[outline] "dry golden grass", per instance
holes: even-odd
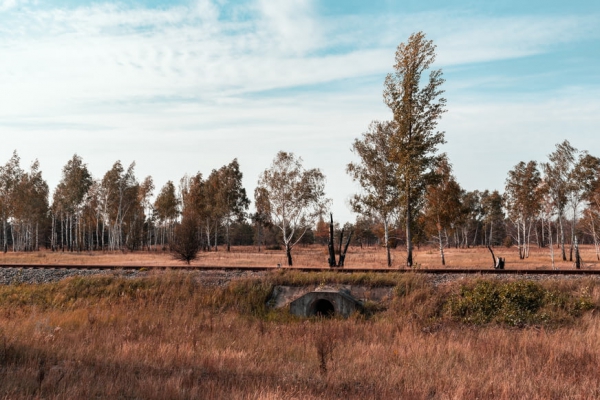
[[[117,265],[168,266],[175,267],[185,265],[173,259],[169,253],[160,251],[116,252],[84,252],[78,253],[41,251],[29,253],[0,253],[0,264],[69,264],[92,265]],[[287,261],[283,250],[263,250],[259,252],[252,246],[232,247],[232,252],[227,252],[222,248],[215,252],[202,252],[192,265],[199,266],[258,266],[275,267],[279,264],[285,266]],[[524,260],[519,260],[517,247],[508,248],[500,247],[494,249],[496,256],[506,258],[506,269],[551,269],[550,252],[548,248],[541,249],[532,247],[530,257]],[[485,248],[479,248],[460,249],[450,248],[446,249],[446,268],[493,268],[491,253]],[[365,248],[351,247],[346,258],[346,268],[386,268],[386,249],[374,247]],[[327,246],[313,245],[311,246],[297,246],[293,251],[294,267],[327,267]],[[438,249],[427,246],[415,249],[414,260],[416,268],[442,268]],[[581,246],[581,252],[584,268],[600,268],[600,263],[596,258],[594,246]],[[405,249],[400,248],[392,250],[393,268],[403,268],[406,254]],[[555,248],[555,266],[560,269],[574,269],[574,263],[560,260],[560,251]]]
[[[579,321],[556,329],[537,328],[513,329],[496,326],[471,327],[443,319],[431,320],[431,312],[440,298],[457,288],[450,285],[437,289],[421,280],[393,301],[389,309],[369,319],[358,316],[345,320],[296,320],[283,313],[252,318],[252,309],[242,303],[260,301],[265,288],[257,287],[254,292],[243,286],[227,289],[202,287],[182,275],[166,273],[144,281],[109,278],[76,278],[58,284],[0,288],[0,398],[11,399],[47,398],[52,399],[125,398],[163,399],[393,399],[527,399],[598,398],[600,394],[598,367],[600,360],[600,316],[590,311]],[[597,305],[600,300],[600,286],[590,280],[557,284],[570,291],[586,290]]]

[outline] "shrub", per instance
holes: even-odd
[[[447,304],[451,317],[462,322],[473,324],[497,323],[512,326],[521,326],[533,324],[544,324],[564,321],[566,317],[573,317],[580,316],[583,311],[591,309],[594,305],[588,296],[575,296],[567,292],[555,290],[548,290],[538,283],[522,280],[507,282],[498,282],[487,280],[481,280],[472,285],[465,285],[461,286],[459,293],[451,297]]]

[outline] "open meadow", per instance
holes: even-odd
[[[38,252],[14,252],[0,253],[0,264],[51,264],[105,265],[166,266],[178,267],[185,264],[174,259],[170,253],[165,251],[107,252],[66,252],[42,250]],[[190,264],[197,266],[246,266],[273,267],[286,265],[285,250],[266,250],[251,246],[233,246],[228,253],[223,246],[218,251],[200,252],[197,259]],[[431,268],[492,268],[493,264],[491,253],[485,247],[459,248],[449,248],[445,249],[446,267],[441,266],[439,251],[434,247],[427,246],[414,249],[414,268],[422,269]],[[494,248],[495,256],[506,258],[506,269],[551,269],[550,249],[531,247],[530,257],[523,260],[519,259],[517,247],[501,247]],[[385,249],[381,247],[357,247],[351,246],[348,251],[345,264],[345,268],[386,268],[386,256]],[[293,248],[294,267],[327,267],[327,246],[319,245],[299,246]],[[580,252],[584,269],[600,268],[600,263],[597,259],[594,247],[590,245],[581,245]],[[403,268],[406,255],[405,248],[392,249],[393,268]],[[560,269],[574,269],[574,262],[560,260],[560,249],[554,247],[555,266]]]
[[[149,271],[130,277],[110,273],[91,277],[72,277],[53,283],[0,285],[0,399],[82,399],[97,398],[160,399],[349,399],[499,399],[600,398],[600,314],[600,279],[593,277],[458,277],[438,279],[423,274],[401,273],[375,273],[339,274],[335,272],[304,273],[281,268],[253,278],[204,279],[200,272],[176,271],[182,265],[167,252],[38,252],[0,254],[1,264],[47,264],[171,266],[171,271]],[[291,315],[288,308],[272,309],[270,301],[275,285],[313,286],[325,284],[391,288],[391,295],[378,304],[367,300],[362,312],[345,319],[299,318]],[[284,251],[233,246],[232,251],[202,252],[192,266],[274,266],[285,263]],[[486,248],[446,249],[447,268],[492,268],[491,254]],[[507,269],[550,269],[549,249],[532,249],[530,259],[519,260],[516,248],[495,248],[496,256],[507,258]],[[350,248],[346,268],[385,268],[385,248]],[[314,245],[294,248],[295,267],[326,267],[327,247]],[[416,269],[441,268],[437,250],[423,247],[415,252]],[[593,247],[582,246],[583,269],[598,268]],[[393,251],[394,267],[400,267],[405,253],[399,248]],[[559,269],[573,269],[573,262],[556,262]]]

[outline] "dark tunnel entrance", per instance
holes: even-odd
[[[333,304],[329,301],[325,299],[319,299],[314,303],[313,308],[313,315],[321,317],[332,317],[335,313],[335,309]]]

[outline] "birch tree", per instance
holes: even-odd
[[[579,153],[575,150],[578,154],[569,175],[569,182],[567,194],[567,203],[570,209],[571,215],[571,225],[570,229],[571,235],[569,261],[573,261],[573,253],[576,234],[577,223],[581,212],[581,207],[590,196],[594,189],[600,176],[600,159],[591,155],[584,151]]]
[[[40,227],[45,230],[49,210],[48,201],[49,190],[46,181],[42,178],[42,173],[39,167],[39,163],[36,159],[32,164],[29,172],[22,174],[14,192],[14,197],[15,203],[13,209],[12,227],[13,235],[13,246],[16,251],[28,251],[39,250]]]
[[[556,213],[560,237],[560,243],[563,262],[566,261],[564,224],[565,211],[567,207],[570,187],[570,176],[575,160],[575,155],[576,149],[572,145],[566,140],[556,146],[556,150],[548,156],[549,161],[542,164],[544,175],[544,182]]]
[[[529,257],[529,253],[532,225],[540,211],[543,195],[543,190],[541,176],[535,161],[531,161],[526,164],[523,162],[518,163],[513,170],[509,171],[505,189],[505,201],[509,217],[512,221],[517,229],[517,242],[519,251],[519,255],[521,259]]]
[[[181,214],[193,215],[198,224],[199,236],[202,245],[205,249],[210,250],[211,246],[211,235],[214,231],[216,223],[214,216],[215,199],[213,187],[209,189],[207,181],[203,179],[203,175],[199,172],[192,176],[185,176],[180,180],[181,203]]]
[[[139,199],[138,195],[139,185],[134,175],[135,161],[130,165],[126,171],[119,160],[113,166],[104,176],[101,183],[103,190],[102,204],[104,225],[108,228],[109,249],[114,250],[121,249],[126,242],[127,237],[124,235],[129,232],[125,229],[125,222],[127,217],[136,212],[136,207],[139,206]]]
[[[298,158],[292,153],[281,151],[276,155],[271,166],[262,173],[258,182],[258,186],[269,202],[270,220],[274,226],[279,229],[286,252],[288,266],[294,265],[291,252],[293,248],[302,238],[308,229],[314,226],[319,216],[323,214],[330,201],[326,198],[324,193],[325,177],[319,169],[313,169],[307,170],[302,167],[302,158]]]
[[[271,213],[270,208],[270,204],[267,193],[265,188],[256,187],[254,193],[254,198],[255,212],[251,218],[255,225],[255,237],[259,253],[261,250],[261,243],[264,243],[265,237],[264,230],[271,226],[270,215]]]
[[[443,156],[437,153],[439,145],[445,143],[444,132],[437,131],[438,122],[445,110],[446,101],[442,96],[441,86],[444,81],[441,70],[431,70],[427,82],[421,83],[422,74],[429,70],[435,59],[435,46],[432,41],[426,39],[423,31],[411,35],[407,43],[401,43],[397,48],[393,73],[388,75],[385,80],[384,101],[392,111],[397,128],[392,141],[393,149],[392,159],[397,165],[396,176],[399,193],[399,204],[405,224],[407,256],[406,265],[413,266],[413,235],[414,223],[423,202],[426,188],[435,181],[436,175],[435,170]]]
[[[160,242],[161,247],[164,248],[166,243],[172,242],[175,223],[180,213],[180,209],[181,201],[177,197],[175,185],[172,181],[168,181],[161,189],[154,202],[154,211],[158,220],[158,229],[156,243]]]
[[[79,246],[81,238],[81,217],[84,200],[93,182],[91,174],[80,156],[74,154],[73,156],[62,169],[62,176],[60,181],[54,192],[52,209],[53,213],[53,224],[58,223],[60,227],[60,241],[62,249],[66,245],[67,248],[72,251]],[[57,244],[53,241],[53,246]],[[53,232],[57,229],[53,228]]]
[[[373,121],[360,139],[355,139],[352,148],[353,152],[360,157],[360,162],[347,164],[347,172],[354,181],[358,182],[363,193],[355,194],[350,201],[353,211],[362,215],[374,218],[383,224],[383,240],[386,250],[388,267],[392,267],[392,261],[390,248],[391,242],[389,234],[390,227],[397,219],[399,206],[398,202],[399,196],[399,186],[396,178],[397,166],[392,160],[393,147],[392,141],[396,133],[397,125],[393,122],[386,122]]]
[[[497,229],[504,220],[503,203],[502,195],[496,190],[490,192],[486,190],[481,194],[481,203],[483,214],[483,219],[485,231],[486,246],[495,246],[494,238],[495,228]]]
[[[15,150],[11,157],[5,165],[0,168],[0,201],[2,224],[3,246],[5,253],[8,249],[9,229],[10,227],[11,242],[15,251],[14,231],[11,226],[12,219],[14,215],[15,208],[18,204],[17,195],[18,186],[25,172],[20,166],[20,158]]]
[[[430,229],[437,241],[442,265],[446,264],[444,251],[445,243],[444,236],[447,236],[446,231],[460,218],[462,189],[455,179],[451,172],[451,166],[447,159],[443,159],[440,163],[437,169],[437,173],[440,178],[439,183],[429,188],[425,197],[426,201],[424,216]]]
[[[237,159],[234,159],[231,163],[221,168],[218,172],[219,189],[218,192],[218,202],[220,206],[220,211],[219,213],[226,228],[226,238],[227,250],[229,253],[231,247],[230,232],[231,223],[238,221],[239,222],[244,220],[250,203],[242,183],[243,174],[241,173]]]

